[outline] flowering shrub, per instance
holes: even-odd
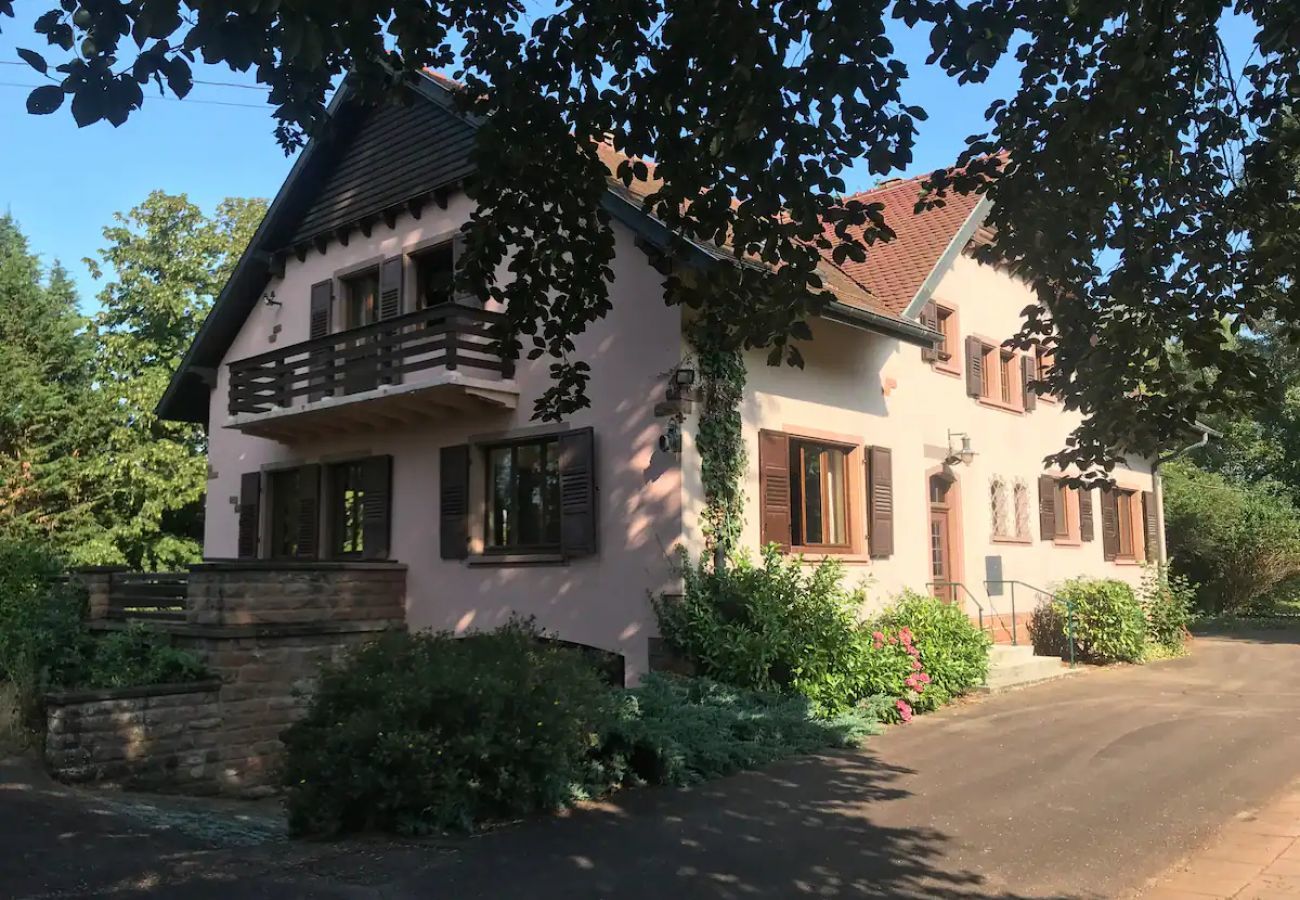
[[[932,596],[906,591],[876,618],[879,626],[896,628],[915,636],[915,645],[930,681],[920,705],[920,711],[934,710],[981,685],[987,676],[991,640],[960,607]]]
[[[932,679],[925,669],[911,630],[905,626],[895,630],[886,626],[873,628],[868,632],[864,629],[868,639],[863,659],[862,679],[868,696],[892,698],[892,705],[884,707],[887,721],[908,722],[922,702]]]
[[[1075,643],[1082,658],[1101,663],[1121,661],[1138,663],[1143,657],[1147,621],[1142,608],[1131,586],[1124,582],[1113,579],[1075,578],[1063,583],[1056,591],[1053,618],[1068,629],[1067,604],[1073,607]]]

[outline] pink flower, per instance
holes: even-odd
[[[920,661],[914,658],[912,661],[912,671],[921,671],[923,667]]]
[[[917,680],[924,684],[929,684],[932,680],[928,674],[924,672],[919,672],[916,676]]]
[[[899,636],[902,641],[907,644],[911,644],[913,640],[913,635],[908,627],[904,627],[899,631]]]
[[[872,632],[872,637],[874,641],[879,642],[883,642],[885,637],[882,631],[877,630]]]
[[[888,637],[888,643],[891,645],[896,645],[899,641],[893,636]]]
[[[899,713],[902,722],[909,722],[913,715],[912,707],[901,699],[896,700],[896,707]]]

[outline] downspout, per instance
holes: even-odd
[[[1157,562],[1163,568],[1168,562],[1165,526],[1163,492],[1163,480],[1160,473],[1161,464],[1172,461],[1192,450],[1207,446],[1212,434],[1219,434],[1208,428],[1201,428],[1201,438],[1196,442],[1174,451],[1158,455],[1152,465],[1153,490],[1156,518],[1159,523],[1157,549]]]

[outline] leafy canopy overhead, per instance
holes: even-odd
[[[618,174],[626,181],[657,177],[646,205],[677,234],[664,266],[668,301],[707,309],[731,345],[771,348],[771,361],[801,362],[796,342],[810,336],[805,321],[829,300],[815,271],[820,251],[856,261],[892,232],[876,207],[842,200],[844,169],[861,159],[878,176],[909,165],[920,109],[905,102],[906,69],[884,31],[890,17],[930,33],[933,63],[960,82],[980,81],[1007,55],[1020,69],[1019,91],[989,108],[989,133],[971,138],[954,171],[932,176],[938,203],[944,190],[987,191],[998,240],[979,253],[1024,274],[1039,296],[1015,341],[1054,343],[1056,364],[1045,386],[1089,417],[1056,462],[1086,466],[1110,461],[1115,447],[1146,451],[1177,439],[1189,420],[1263,394],[1269,375],[1234,333],[1271,308],[1282,322],[1297,322],[1300,216],[1295,171],[1283,162],[1300,131],[1284,114],[1300,95],[1300,21],[1292,4],[1275,0],[843,0],[571,0],[532,21],[520,0],[316,0],[312,2],[181,0],[45,0],[51,7],[35,26],[57,55],[56,66],[31,50],[21,54],[52,82],[29,96],[29,112],[52,113],[68,101],[78,123],[121,122],[144,102],[146,86],[185,96],[195,59],[255,72],[274,108],[276,138],[290,151],[323,126],[329,85],[349,69],[362,96],[378,99],[422,66],[450,69],[464,83],[463,106],[482,117],[465,278],[482,295],[508,301],[512,351],[553,358],[553,383],[535,413],[553,419],[586,404],[587,366],[576,357],[573,337],[608,311],[613,237],[601,200],[606,174],[592,143],[606,137],[633,159]],[[670,265],[689,238],[724,244],[752,264],[701,270]],[[1247,22],[1255,43],[1247,59],[1229,60],[1219,26],[1229,13]],[[504,279],[496,274],[509,249],[514,258]],[[1171,341],[1190,365],[1170,363]],[[822,220],[837,224],[834,237],[822,237]],[[1212,381],[1188,374],[1211,368]]]

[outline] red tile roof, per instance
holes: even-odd
[[[944,206],[914,214],[914,209],[925,176],[893,181],[845,199],[882,204],[885,221],[897,234],[890,242],[879,242],[866,247],[866,260],[860,263],[846,260],[839,268],[869,291],[877,305],[896,315],[901,315],[935,266],[980,199],[978,195],[949,193]],[[826,233],[833,243],[838,241],[831,226],[827,226]],[[830,259],[830,250],[823,254]]]

